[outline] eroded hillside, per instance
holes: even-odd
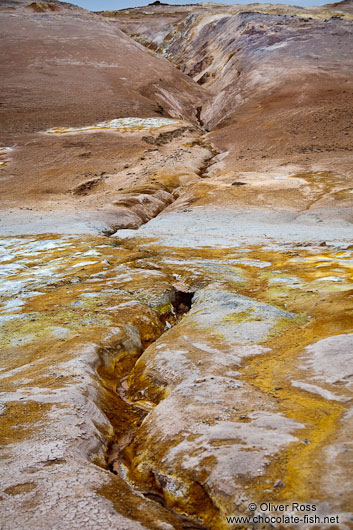
[[[4,1],[0,7],[2,69],[0,159],[0,299],[2,404],[0,409],[1,455],[1,529],[210,529],[316,529],[349,530],[352,526],[352,394],[353,314],[352,57],[352,18],[350,1],[314,8],[273,5],[230,6],[217,4],[158,6],[95,14],[61,2]],[[240,516],[250,517],[246,523],[231,518]]]

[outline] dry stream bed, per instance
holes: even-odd
[[[0,417],[1,447],[0,530],[188,530],[272,530],[348,530],[353,527],[352,457],[353,247],[351,136],[352,67],[350,2],[321,8],[273,7],[205,6],[146,6],[140,9],[92,14],[68,4],[8,2],[2,8],[5,53],[3,103],[5,121],[0,150],[1,209],[0,214]],[[238,515],[277,515],[280,503],[287,505],[286,515],[313,515],[312,504],[320,523],[233,523],[227,518]],[[133,42],[130,37],[162,54],[164,59]],[[322,525],[322,517],[333,517],[335,521]]]
[[[229,516],[249,513],[248,502],[315,504],[319,516],[339,514],[340,529],[350,528],[352,497],[346,486],[351,475],[350,441],[352,429],[351,388],[353,246],[348,245],[351,231],[345,198],[350,191],[348,179],[330,172],[296,173],[286,168],[258,179],[258,174],[222,172],[222,156],[197,129],[177,120],[126,118],[77,129],[53,129],[45,133],[54,137],[99,134],[137,135],[143,155],[117,172],[78,183],[64,203],[69,207],[110,208],[114,220],[104,235],[62,234],[75,228],[64,212],[45,215],[48,226],[64,227],[61,233],[2,237],[0,245],[1,346],[0,375],[2,394],[0,428],[4,435],[2,446],[4,529],[12,529],[16,512],[16,528],[92,528],[211,529],[242,528],[227,522]],[[32,225],[43,233],[43,221],[33,219],[22,227],[25,235]],[[342,218],[326,205],[340,197]],[[88,230],[85,219],[79,231]]]
[[[3,497],[14,510],[19,501],[28,508],[20,517],[23,524],[35,517],[36,504],[40,501],[42,513],[54,508],[45,493],[49,486],[48,465],[55,483],[55,511],[62,511],[63,527],[68,524],[66,488],[70,488],[70,503],[75,504],[76,516],[87,512],[92,528],[117,523],[105,502],[112,501],[118,512],[151,528],[227,528],[225,516],[246,512],[248,500],[316,502],[323,514],[339,510],[342,520],[349,519],[349,494],[341,492],[350,468],[341,459],[349,448],[349,363],[344,363],[352,348],[352,286],[353,248],[304,247],[284,245],[182,248],[167,247],[153,239],[122,240],[100,236],[60,236],[50,234],[1,239],[1,320],[2,328],[1,385],[4,392],[0,423],[4,434],[2,464],[10,469],[15,458],[18,463],[17,474],[7,475]],[[339,478],[334,497],[327,476]],[[82,488],[88,491],[81,506]]]

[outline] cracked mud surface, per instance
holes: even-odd
[[[3,106],[4,125],[0,139],[0,300],[1,462],[0,529],[158,529],[162,530],[250,528],[226,522],[229,515],[250,515],[249,502],[315,504],[319,517],[338,515],[340,523],[310,528],[352,529],[352,451],[353,257],[351,127],[351,68],[352,16],[349,2],[316,8],[265,5],[255,14],[251,6],[164,6],[95,14],[58,2],[5,1],[0,8],[5,47]],[[277,529],[309,528],[306,524],[276,524]],[[274,528],[254,523],[251,528]]]

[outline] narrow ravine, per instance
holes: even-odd
[[[107,455],[107,463],[109,468],[113,473],[121,475],[121,454],[124,448],[133,440],[134,434],[151,409],[155,404],[148,401],[144,400],[144,392],[139,392],[139,395],[131,396],[129,393],[129,377],[138,359],[146,350],[152,344],[166,333],[182,319],[185,314],[190,310],[194,293],[186,289],[183,291],[172,286],[169,293],[170,312],[160,316],[161,322],[164,327],[164,331],[161,331],[154,341],[149,341],[139,353],[137,357],[133,358],[129,356],[125,363],[120,355],[114,371],[114,376],[109,377],[109,386],[117,395],[121,410],[119,413],[118,425],[116,417],[109,417],[110,421],[119,428],[114,432],[114,440],[110,443],[110,447]],[[106,385],[107,377],[103,366],[97,370]],[[125,421],[121,420],[123,416]]]
[[[159,389],[156,395],[149,389],[149,400],[145,399],[144,391],[131,392],[129,385],[129,379],[138,359],[153,345],[156,340],[166,338],[170,329],[177,326],[192,307],[192,299],[195,293],[185,286],[181,289],[180,282],[176,287],[172,286],[168,294],[171,310],[168,314],[161,314],[161,322],[164,328],[156,337],[154,341],[148,341],[143,349],[134,357],[127,355],[125,360],[119,353],[115,363],[114,375],[107,373],[103,363],[97,370],[102,385],[108,390],[110,397],[109,402],[112,407],[104,411],[114,428],[113,435],[107,446],[106,463],[107,468],[117,477],[126,484],[128,489],[160,506],[173,517],[174,524],[173,528],[184,530],[204,530],[209,527],[197,522],[195,518],[169,507],[162,493],[146,484],[146,489],[134,487],[128,478],[126,468],[127,464],[123,450],[133,442],[135,434],[153,408],[165,397]],[[104,488],[99,493],[113,500],[114,496]],[[140,521],[146,523],[145,518]],[[150,401],[151,395],[154,400]]]
[[[117,512],[154,530],[156,520],[167,522],[178,530],[189,528],[227,528],[224,516],[235,512],[222,490],[227,472],[216,467],[223,461],[226,470],[235,457],[232,500],[242,513],[249,499],[287,501],[295,500],[325,502],[325,492],[321,490],[323,453],[335,442],[347,410],[346,388],[327,381],[315,381],[315,372],[302,360],[306,347],[331,337],[350,337],[352,320],[350,288],[352,249],[339,250],[324,246],[263,248],[240,245],[226,248],[165,246],[148,238],[117,240],[113,237],[64,238],[39,236],[21,238],[21,256],[7,262],[8,288],[22,285],[23,309],[8,306],[12,318],[5,323],[4,352],[8,351],[15,338],[27,359],[12,357],[13,369],[20,369],[40,400],[56,399],[56,392],[64,392],[68,413],[78,400],[72,393],[86,372],[75,360],[77,354],[95,346],[96,355],[95,373],[86,377],[79,395],[93,384],[99,398],[88,398],[89,407],[77,415],[77,422],[93,417],[100,431],[102,451],[93,450],[86,458],[86,472],[102,473],[105,482],[96,488],[97,496],[112,502]],[[8,432],[23,408],[35,419],[36,410],[25,401],[18,401],[13,406],[14,416],[3,415]],[[54,456],[58,471],[62,465],[64,477],[74,460],[68,451],[58,452]],[[13,399],[12,384],[17,384],[18,376],[10,371],[0,374],[11,404]],[[97,433],[84,424],[81,444],[97,440]],[[56,282],[47,284],[43,279],[47,267],[54,267]],[[109,423],[107,427],[91,413],[94,402]],[[55,368],[47,376],[43,351],[52,357]],[[9,256],[13,249],[18,242],[9,240],[5,243]],[[26,457],[33,467],[37,455],[27,452]],[[22,481],[37,477],[22,471]],[[28,334],[28,325],[37,331],[35,337]],[[248,466],[249,471],[237,473],[239,466]],[[315,384],[316,395],[304,386]],[[39,359],[40,371],[30,363]],[[36,284],[31,281],[36,270]],[[22,389],[21,398],[29,395]]]

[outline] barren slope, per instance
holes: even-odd
[[[168,62],[153,55],[127,37],[108,22],[78,7],[58,2],[51,3],[52,9],[35,10],[36,3],[19,1],[1,3],[2,63],[2,133],[41,131],[56,125],[73,126],[84,125],[122,116],[148,116],[161,114],[158,104],[164,105],[166,114],[170,111],[177,116],[193,116],[195,90],[192,83],[185,77],[177,74]],[[160,90],[169,91],[176,101],[171,105],[167,103]]]
[[[212,6],[207,9],[206,4],[199,8],[167,7],[135,9],[130,17],[128,11],[116,12],[110,19],[135,38],[155,48],[201,85],[209,90],[213,96],[201,111],[201,119],[207,129],[217,130],[212,136],[224,151],[230,151],[230,164],[237,155],[237,167],[249,166],[262,157],[280,158],[290,156],[291,161],[305,162],[308,153],[311,159],[327,158],[327,154],[340,152],[344,157],[352,142],[352,62],[351,51],[353,42],[351,21],[337,19],[333,10],[324,21],[321,13],[313,8],[303,9],[286,6],[256,6],[255,11],[253,6],[242,6],[242,13],[239,6]],[[159,31],[157,23],[162,19],[164,25]]]
[[[285,212],[317,210],[319,217],[336,216],[350,222],[352,218],[352,199],[350,192],[352,178],[353,108],[353,62],[352,58],[353,34],[351,19],[341,20],[331,7],[302,9],[289,6],[243,6],[244,12],[240,12],[240,6],[204,6],[194,8],[152,7],[133,10],[130,18],[128,10],[110,17],[123,29],[139,40],[149,43],[212,95],[199,110],[199,119],[208,133],[205,137],[221,155],[214,158],[206,174],[209,178],[195,194],[202,205],[206,190],[213,190],[212,204],[229,204],[232,209],[242,210],[254,207],[261,211],[280,210]],[[303,180],[280,182],[276,175],[297,175]],[[172,20],[159,32],[154,20]],[[228,190],[235,181],[244,182],[243,186]],[[177,25],[172,17],[179,17]],[[340,204],[336,202],[340,192]],[[294,190],[289,197],[288,189]]]
[[[45,3],[16,2],[1,3],[1,124],[0,147],[10,148],[1,168],[0,190],[3,207],[25,207],[35,209],[56,209],[74,212],[79,207],[78,200],[71,200],[70,191],[82,183],[122,169],[131,159],[143,155],[146,144],[140,140],[144,133],[139,132],[142,127],[132,127],[136,134],[124,133],[96,135],[95,131],[78,141],[70,141],[59,134],[44,134],[50,128],[60,126],[86,126],[121,117],[165,117],[186,118],[189,124],[196,122],[195,102],[202,98],[201,91],[193,81],[179,72],[166,60],[151,53],[125,35],[114,26],[95,15],[70,4],[55,2],[46,7]],[[128,176],[124,185],[129,184]]]
[[[95,15],[60,2],[27,4],[8,0],[0,5],[4,37],[4,124],[0,157],[0,191],[2,195],[0,257],[0,380],[3,389],[0,422],[2,432],[0,513],[2,529],[180,530],[277,529],[293,530],[352,529],[352,367],[353,308],[352,21],[347,2],[316,8],[272,5],[230,6],[216,4],[147,7]],[[232,516],[256,517],[236,523]],[[121,30],[151,49],[142,48]],[[316,515],[313,524],[303,517]]]

